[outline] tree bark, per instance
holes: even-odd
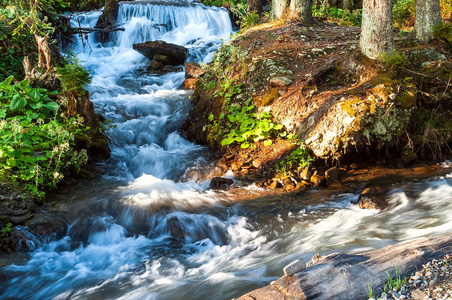
[[[433,39],[433,27],[442,21],[440,9],[440,0],[416,0],[416,4],[415,21],[414,30],[416,39],[423,43],[426,43]]]
[[[303,22],[308,23],[312,22],[312,4],[313,6],[312,0],[291,0],[290,5],[290,9],[291,17],[294,18],[298,18],[302,20]]]
[[[247,12],[249,13],[253,12],[259,15],[260,16],[262,16],[263,11],[262,2],[261,0],[247,0],[247,5],[248,7]]]
[[[393,29],[392,22],[392,12],[393,0],[363,0],[363,10],[362,17],[361,34],[359,44],[361,50],[364,55],[372,59],[377,59],[382,52],[393,52],[395,48],[392,30]]]
[[[272,0],[272,11],[271,13],[272,19],[277,20],[281,19],[289,3],[289,0]]]

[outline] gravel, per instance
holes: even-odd
[[[438,260],[434,259],[428,263],[424,264],[422,270],[406,278],[404,283],[400,289],[395,289],[392,291],[383,292],[374,298],[368,298],[371,299],[382,299],[395,300],[402,299],[425,300],[439,300],[452,299],[452,254],[449,254]]]

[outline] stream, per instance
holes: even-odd
[[[254,185],[247,185],[234,178],[236,188],[226,191],[209,189],[209,180],[202,179],[216,172],[214,159],[206,148],[189,142],[181,136],[179,129],[188,116],[191,92],[179,89],[184,79],[184,72],[172,72],[160,77],[144,71],[150,61],[131,48],[133,44],[150,40],[160,40],[184,46],[189,49],[188,61],[208,63],[222,41],[228,40],[233,31],[227,10],[218,8],[208,8],[196,2],[158,2],[120,3],[118,24],[126,30],[115,32],[111,43],[103,46],[96,41],[94,34],[76,38],[73,50],[81,62],[91,71],[93,78],[89,91],[96,111],[113,122],[108,132],[113,157],[105,162],[106,174],[88,184],[74,186],[68,194],[54,196],[54,201],[63,203],[67,212],[73,215],[73,221],[61,239],[36,240],[32,246],[35,250],[11,261],[0,269],[0,299],[230,299],[262,286],[283,275],[282,268],[295,259],[307,261],[317,253],[324,255],[336,251],[355,253],[380,248],[390,244],[452,231],[452,175],[440,176],[400,183],[387,179],[389,208],[383,212],[359,209],[356,203],[358,194],[314,190],[300,196],[286,197],[268,194]],[[73,25],[93,28],[101,11],[76,14],[72,19]],[[226,172],[225,177],[233,178],[232,174]],[[246,201],[237,201],[241,198],[250,198]]]

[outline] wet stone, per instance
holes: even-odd
[[[212,179],[210,183],[210,187],[215,188],[225,187],[229,186],[233,184],[233,180],[228,178],[218,177],[216,177]]]

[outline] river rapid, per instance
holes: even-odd
[[[208,63],[221,42],[229,39],[233,31],[227,10],[217,8],[207,8],[199,3],[154,2],[120,4],[118,24],[126,30],[114,33],[111,44],[101,45],[92,34],[76,38],[73,51],[94,76],[89,91],[97,112],[113,122],[108,132],[112,156],[105,164],[107,172],[99,181],[73,187],[69,194],[55,196],[53,200],[63,204],[73,219],[62,238],[42,240],[36,237],[30,246],[34,251],[13,260],[0,269],[0,299],[230,299],[267,284],[282,275],[282,268],[295,259],[308,260],[318,252],[322,255],[337,251],[355,253],[378,248],[399,242],[452,231],[452,175],[399,183],[387,180],[389,208],[383,212],[359,209],[356,204],[358,194],[312,190],[304,195],[291,197],[271,196],[253,185],[247,186],[234,178],[236,187],[231,191],[209,190],[209,181],[204,179],[217,170],[207,149],[188,141],[181,136],[179,129],[188,116],[191,92],[178,89],[184,79],[184,72],[173,72],[160,76],[144,72],[150,61],[132,49],[132,44],[152,40],[162,40],[189,48],[188,61]],[[72,18],[73,25],[94,26],[101,12],[78,13]],[[237,195],[246,195],[247,201],[237,201]]]

